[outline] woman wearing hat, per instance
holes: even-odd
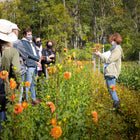
[[[20,69],[19,54],[16,49],[12,47],[12,42],[17,40],[17,36],[13,33],[11,28],[12,24],[11,22],[6,20],[0,19],[0,71],[2,70],[6,70],[9,74],[9,79],[14,76],[15,79],[16,77],[16,82],[19,83],[19,80],[17,79],[17,75],[20,74]],[[1,125],[1,121],[5,121],[6,117],[5,110],[6,103],[5,100],[6,100],[5,96],[8,92],[8,89],[6,87],[5,90],[6,91],[2,90],[0,92],[0,104],[2,107],[0,109],[0,132],[3,128],[4,129]],[[9,81],[10,80],[6,79],[7,82],[4,84],[10,85],[9,84]],[[11,68],[16,67],[16,71],[11,70],[13,69]],[[1,86],[0,84],[0,88],[2,88],[2,84]],[[2,79],[0,79],[1,80],[2,82]],[[6,85],[4,86],[7,87]],[[0,83],[1,84],[1,82]]]

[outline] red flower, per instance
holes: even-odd
[[[46,102],[46,105],[50,106],[52,113],[55,111],[55,107],[53,103],[51,102]]]
[[[16,82],[15,81],[11,79],[10,82],[10,88],[13,89],[16,87]]]
[[[51,120],[51,124],[54,125],[56,125],[57,121],[55,118],[52,118]]]
[[[28,104],[27,102],[23,102],[21,106],[24,108],[27,108]]]
[[[8,76],[8,72],[4,70],[0,72],[0,78],[2,79],[6,79]]]
[[[81,61],[77,61],[77,65],[80,66],[82,65],[82,62]]]
[[[55,140],[56,139],[59,138],[62,134],[62,130],[60,126],[54,126],[56,127],[52,128],[51,134]]]
[[[14,113],[14,114],[18,114],[22,113],[23,109],[21,105],[22,104],[17,103],[19,104],[14,105],[15,112]]]
[[[15,99],[17,96],[17,94],[13,94],[10,98],[11,101],[15,101]]]
[[[28,81],[26,81],[25,84],[26,87],[30,87],[30,82]]]
[[[115,87],[116,86],[112,85],[109,87],[113,90],[111,91],[115,91]]]
[[[66,53],[69,51],[65,48],[64,51]]]
[[[70,79],[71,75],[71,73],[69,72],[65,72],[64,75],[65,80],[66,79]]]
[[[95,122],[97,122],[98,118],[97,112],[96,111],[92,111],[91,113],[93,117]]]

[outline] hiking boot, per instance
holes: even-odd
[[[120,101],[114,101],[113,104],[114,109],[115,108],[119,105]]]

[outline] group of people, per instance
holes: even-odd
[[[38,103],[36,96],[35,84],[34,80],[35,80],[37,75],[41,77],[43,72],[47,79],[47,72],[46,63],[48,68],[51,64],[55,64],[55,50],[54,45],[52,40],[48,40],[44,49],[42,46],[41,38],[38,36],[34,36],[32,42],[32,30],[29,28],[25,29],[23,33],[23,38],[19,41],[18,36],[20,30],[17,25],[6,20],[0,19],[0,71],[5,70],[9,73],[9,80],[12,76],[16,81],[20,88],[21,87],[20,94],[19,103],[22,103],[23,87],[21,86],[20,85],[21,81],[29,81],[30,83],[30,87],[26,87],[26,100],[30,99],[29,98],[28,93],[30,89],[31,93],[31,97],[33,101],[33,105],[34,104]],[[104,63],[105,79],[106,79],[107,87],[114,102],[113,103],[113,107],[116,107],[115,108],[119,105],[120,101],[117,95],[116,90],[112,89],[111,86],[115,87],[116,81],[120,73],[121,69],[121,59],[123,56],[123,52],[121,47],[120,44],[122,41],[121,35],[117,33],[115,34],[110,36],[109,40],[112,46],[112,47],[107,53],[107,55],[98,51],[95,52],[95,55],[98,55]],[[4,120],[6,118],[1,106],[0,115],[0,120]],[[0,90],[0,95],[4,95],[3,93],[8,93],[7,88],[6,87],[4,91],[1,85]],[[2,96],[0,98],[1,105],[3,105],[2,102]],[[13,71],[13,67],[17,67],[15,71]],[[18,75],[20,75],[21,79],[17,78]]]
[[[16,24],[9,21],[8,20],[0,19],[0,71],[5,70],[9,73],[8,78],[6,83],[5,81],[5,87],[7,88],[3,88],[3,86],[0,86],[0,95],[2,95],[0,98],[1,109],[0,110],[0,120],[5,120],[4,103],[5,94],[9,92],[7,86],[9,83],[10,78],[14,78],[17,84],[17,89],[19,86],[20,92],[19,103],[23,102],[22,101],[23,95],[23,89],[25,89],[21,86],[21,82],[24,81],[24,82],[29,81],[30,83],[30,87],[25,87],[26,99],[28,102],[29,98],[29,94],[28,96],[29,89],[31,93],[32,103],[35,104],[39,102],[36,98],[35,81],[37,75],[41,77],[43,72],[47,79],[47,68],[48,67],[49,67],[51,63],[55,65],[55,50],[54,45],[52,40],[48,40],[45,47],[43,49],[40,36],[34,36],[32,42],[32,29],[28,28],[26,28],[23,32],[23,37],[20,41],[18,38],[19,32],[20,30]]]

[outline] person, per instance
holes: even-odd
[[[99,51],[95,52],[95,55],[98,55],[105,64],[106,62],[105,71],[105,77],[107,85],[108,90],[113,100],[113,107],[115,108],[119,105],[120,101],[118,97],[115,89],[113,90],[111,86],[113,85],[115,88],[116,83],[116,79],[117,79],[120,73],[121,69],[121,58],[124,57],[123,51],[120,45],[121,41],[122,43],[122,38],[120,34],[118,33],[114,34],[109,37],[109,40],[112,46],[110,50],[110,56],[108,57],[101,53]]]
[[[29,81],[31,85],[30,85],[29,89],[27,86],[26,89],[26,97],[27,101],[29,99],[28,94],[30,88],[31,93],[31,97],[33,101],[33,104],[39,103],[38,102],[36,99],[35,83],[34,79],[35,80],[36,80],[37,70],[37,65],[41,66],[40,65],[39,60],[40,60],[39,55],[37,49],[35,45],[32,41],[32,30],[29,28],[28,28],[24,30],[23,34],[24,36],[21,41],[22,41],[24,47],[26,51],[27,52],[29,52],[27,53],[31,55],[29,56],[28,56],[27,60],[26,58],[27,71],[25,74],[25,82],[28,81]],[[32,55],[32,58],[35,58],[33,59],[31,59],[31,58]]]
[[[9,76],[6,80],[5,85],[2,79],[0,77],[0,106],[1,104],[0,111],[0,131],[4,129],[4,128],[1,124],[1,122],[6,120],[6,102],[6,94],[10,93],[9,92],[7,87],[9,84],[9,80],[12,76],[16,76],[13,78],[17,78],[16,79],[17,84],[19,81],[17,77],[19,74],[20,76],[20,68],[19,55],[16,49],[14,48],[13,47],[11,42],[15,41],[17,40],[17,36],[14,36],[16,35],[12,33],[12,28],[11,30],[12,23],[9,21],[2,19],[0,19],[0,73],[2,70],[6,70],[9,74]],[[18,69],[15,71],[13,71],[12,68],[15,67]]]
[[[49,39],[46,43],[46,45],[45,49],[42,50],[43,59],[42,62],[43,72],[44,74],[48,79],[47,68],[48,67],[50,67],[50,65],[54,65],[56,60],[55,55],[55,50],[53,41]],[[47,64],[47,67],[46,66]]]
[[[42,55],[42,51],[43,49],[41,39],[39,36],[35,36],[34,35],[33,40],[37,48],[39,55],[40,59],[39,61],[41,64],[42,57],[43,59]],[[37,67],[38,75],[39,76],[43,75],[42,74],[42,65],[41,65]]]

